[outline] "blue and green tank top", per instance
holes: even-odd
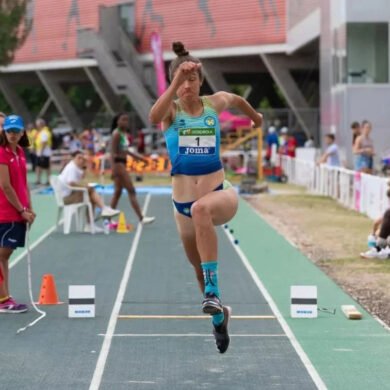
[[[219,170],[223,167],[220,158],[220,126],[217,112],[215,111],[210,102],[206,97],[202,97],[203,112],[200,116],[194,117],[189,115],[183,110],[178,102],[176,102],[177,107],[175,119],[170,126],[164,133],[168,151],[172,167],[171,175],[179,174],[190,175],[202,175],[211,173]]]

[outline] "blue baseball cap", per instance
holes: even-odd
[[[10,115],[6,117],[3,124],[3,129],[4,131],[15,130],[23,131],[24,129],[24,124],[23,120],[20,116],[16,115]]]

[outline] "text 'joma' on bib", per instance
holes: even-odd
[[[216,133],[215,128],[191,128],[189,129],[179,129],[179,154],[184,155],[210,155],[215,154],[216,144]]]

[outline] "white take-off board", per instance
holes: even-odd
[[[318,314],[317,303],[317,286],[291,286],[290,292],[291,304],[291,318],[316,318]]]
[[[91,318],[95,317],[95,285],[69,285],[69,305],[68,314],[69,318]]]

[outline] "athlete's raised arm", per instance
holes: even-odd
[[[170,126],[175,113],[175,109],[174,98],[176,97],[178,88],[187,80],[191,80],[194,74],[202,65],[187,61],[180,64],[173,76],[173,80],[168,88],[158,99],[153,106],[150,111],[149,118],[152,124],[157,124],[163,121],[163,129]]]
[[[222,91],[209,96],[208,97],[215,109],[218,113],[222,112],[222,111],[232,107],[237,108],[243,113],[249,117],[253,122],[253,127],[260,127],[262,124],[263,116],[259,113],[242,97],[238,95]]]

